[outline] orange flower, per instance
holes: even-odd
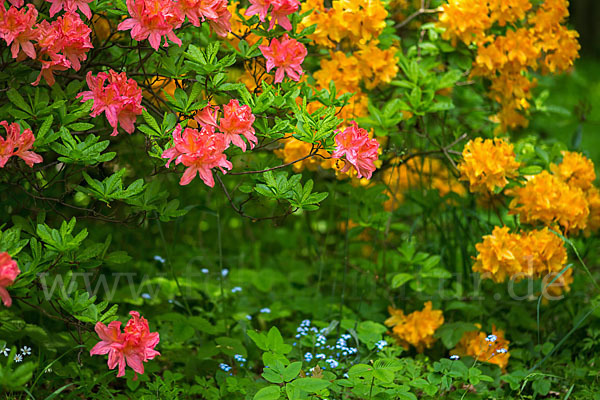
[[[587,236],[588,235],[593,232],[596,232],[600,227],[600,191],[595,187],[591,187],[586,193],[586,199],[588,203],[589,211],[590,211],[587,223],[587,227],[585,232]]]
[[[510,342],[504,337],[504,331],[498,330],[492,325],[492,334],[490,335],[480,331],[475,331],[465,332],[456,347],[450,352],[454,355],[465,356],[470,356],[479,361],[498,365],[504,371],[510,358],[509,347]],[[480,330],[482,325],[475,324]]]
[[[522,272],[522,248],[519,234],[510,233],[508,227],[500,227],[496,226],[491,235],[487,235],[483,237],[483,242],[475,245],[476,249],[478,253],[475,264],[473,265],[472,270],[481,274],[483,279],[492,279],[496,282],[504,282],[507,277],[513,276]]]
[[[499,138],[482,140],[482,138],[477,138],[468,142],[465,146],[463,152],[463,159],[458,166],[461,175],[460,180],[469,181],[471,192],[494,192],[497,188],[502,189],[508,182],[507,178],[514,178],[518,176],[518,170],[520,163],[516,161],[513,149],[513,145]]]
[[[388,327],[392,327],[392,334],[397,338],[399,343],[406,348],[410,345],[414,346],[418,352],[423,352],[425,348],[430,348],[436,340],[433,336],[434,332],[444,323],[444,318],[441,310],[432,310],[432,303],[429,301],[424,304],[424,309],[421,311],[416,311],[405,316],[402,310],[396,310],[390,307],[389,310],[391,317],[384,322]]]
[[[586,228],[587,221],[589,214],[589,207],[584,193],[579,187],[571,187],[560,178],[545,171],[530,178],[525,186],[516,188],[511,191],[514,197],[510,204],[510,214],[518,214],[522,223],[534,224],[541,223],[547,226],[557,223],[563,228],[565,232],[574,231]]]
[[[574,152],[562,151],[563,159],[559,165],[551,164],[550,168],[553,174],[559,177],[570,186],[577,187],[585,191],[591,188],[596,176],[593,162],[591,160],[579,153]]]

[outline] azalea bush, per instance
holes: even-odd
[[[7,399],[380,399],[595,398],[597,352],[600,342],[597,257],[600,199],[593,156],[582,145],[584,122],[595,117],[584,95],[570,108],[551,103],[559,80],[577,74],[578,33],[570,26],[567,0],[393,0],[389,1],[207,0],[8,0],[0,8],[0,391]],[[541,129],[550,120],[551,128],[573,122],[579,126],[568,137]]]

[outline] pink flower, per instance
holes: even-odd
[[[251,5],[246,11],[245,15],[250,16],[258,14],[261,22],[264,22],[271,4],[271,0],[250,0]]]
[[[358,178],[365,177],[370,180],[373,172],[376,168],[374,164],[378,157],[379,143],[374,139],[370,139],[366,130],[361,128],[353,121],[351,126],[347,127],[343,132],[338,131],[335,140],[337,145],[336,149],[332,154],[332,158],[340,158],[345,155],[346,163],[341,172],[347,172],[352,164],[356,170]]]
[[[53,72],[66,70],[71,67],[78,71],[81,67],[80,62],[86,60],[87,56],[87,51],[93,47],[90,38],[91,30],[81,19],[78,14],[72,12],[68,12],[51,23],[45,20],[38,24],[38,44],[40,48],[40,60],[42,64],[42,70],[33,85],[37,85],[43,75],[50,87],[54,84]]]
[[[114,369],[118,364],[118,372],[117,377],[125,376],[125,366],[131,367],[135,372],[134,380],[137,379],[137,373],[144,374],[144,368],[143,363],[151,360],[160,353],[154,349],[160,340],[158,332],[150,332],[147,320],[134,310],[129,313],[132,317],[125,326],[123,334],[121,331],[121,322],[117,321],[110,322],[107,326],[100,322],[96,323],[95,330],[101,341],[94,346],[90,352],[90,356],[108,354],[108,365],[109,369]]]
[[[273,38],[269,46],[263,45],[258,47],[267,60],[266,68],[268,72],[277,67],[274,83],[282,82],[284,77],[284,73],[288,75],[293,81],[299,81],[303,72],[301,65],[307,53],[306,47],[301,43],[294,39],[290,39],[287,34],[284,34],[281,41]]]
[[[220,107],[208,105],[199,112],[197,112],[194,118],[198,124],[202,127],[204,127],[208,125],[212,126],[216,128],[217,126],[217,114]]]
[[[41,60],[42,68],[36,80],[32,84],[33,86],[37,86],[43,76],[49,86],[52,86],[55,82],[54,71],[65,71],[70,68],[71,64],[64,55],[55,53],[53,54],[48,54],[51,60]]]
[[[10,2],[14,7],[21,8],[24,4],[24,0],[9,0],[9,4]]]
[[[228,2],[227,0],[218,0],[212,10],[217,14],[217,18],[208,17],[210,27],[221,37],[226,37],[231,31],[231,14],[227,8]]]
[[[287,30],[291,30],[292,26],[287,16],[297,11],[299,7],[299,0],[272,0],[272,4],[273,8],[272,15],[269,27],[269,30],[273,29],[276,22],[282,27]]]
[[[79,93],[76,98],[82,97],[82,103],[92,98],[94,102],[90,116],[95,117],[104,112],[109,123],[114,128],[111,136],[115,136],[119,133],[117,128],[119,124],[129,134],[133,133],[135,129],[134,124],[137,116],[143,113],[143,107],[141,106],[142,98],[142,92],[135,80],[127,78],[125,72],[118,73],[110,69],[108,73],[100,72],[95,78],[90,71],[86,77],[88,87],[92,90]],[[108,84],[104,86],[107,80]]]
[[[81,68],[80,61],[85,61],[87,57],[86,52],[93,47],[90,40],[91,29],[82,21],[78,14],[71,12],[67,12],[63,17],[59,17],[52,23],[57,25],[60,33],[60,52],[70,61],[72,68],[77,71]]]
[[[139,42],[148,38],[152,48],[158,50],[162,37],[165,36],[165,42],[164,46],[168,47],[167,38],[180,46],[182,42],[175,34],[173,30],[179,28],[183,22],[184,16],[177,6],[177,3],[171,0],[127,0],[127,7],[131,17],[125,20],[118,25],[118,30],[131,30],[131,37]]]
[[[6,41],[7,46],[11,46],[11,53],[13,58],[17,58],[21,48],[28,57],[36,59],[36,52],[32,41],[38,39],[38,31],[34,29],[38,12],[33,4],[28,4],[26,9],[18,9],[12,6],[4,13],[4,6],[0,7],[0,37]]]
[[[227,144],[232,143],[244,152],[246,151],[246,144],[242,137],[243,136],[249,141],[251,149],[258,141],[253,127],[252,127],[255,117],[252,113],[251,109],[248,105],[240,106],[238,100],[232,99],[229,104],[223,106],[224,116],[220,119],[220,123],[219,127],[225,136]]]
[[[208,18],[209,19],[217,19],[219,16],[216,10],[219,5],[219,0],[178,0],[177,5],[182,14],[188,17],[189,21],[195,26],[199,27],[201,22]]]
[[[182,164],[187,167],[180,181],[180,185],[188,185],[198,173],[205,184],[211,187],[214,187],[214,178],[211,169],[217,167],[225,174],[227,170],[231,170],[232,164],[228,161],[224,152],[228,145],[224,135],[215,133],[214,127],[210,125],[203,127],[200,131],[196,129],[188,128],[182,131],[181,125],[178,125],[173,132],[173,147],[166,149],[161,156],[169,160],[166,165],[167,169],[174,159],[176,164]]]
[[[10,307],[12,304],[12,300],[6,288],[6,287],[11,286],[18,275],[21,272],[18,267],[17,262],[12,259],[8,253],[2,252],[0,255],[0,297],[6,307]]]
[[[51,18],[53,16],[64,8],[65,11],[75,13],[78,9],[88,18],[86,19],[91,19],[91,11],[88,3],[94,0],[45,0],[52,3],[49,11]]]
[[[268,30],[274,29],[275,22],[287,30],[291,30],[292,26],[287,16],[297,11],[299,7],[299,0],[250,0],[251,5],[247,10],[245,14],[247,16],[258,14],[261,22],[264,22],[270,7],[273,6],[272,15]]]
[[[16,156],[25,161],[28,166],[33,167],[34,164],[39,163],[43,161],[42,157],[38,154],[30,150],[32,148],[35,138],[31,130],[32,129],[25,129],[22,133],[20,132],[21,128],[18,123],[12,123],[9,125],[7,121],[1,121],[0,126],[4,127],[7,133],[6,139],[3,139],[0,135],[0,168],[4,167],[11,156]]]

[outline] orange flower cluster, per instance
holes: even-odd
[[[458,182],[445,165],[439,159],[428,157],[413,157],[405,162],[400,158],[395,158],[390,161],[390,167],[382,172],[382,181],[388,187],[384,192],[389,198],[384,204],[385,211],[391,211],[397,208],[402,202],[404,198],[403,193],[409,190],[420,188],[437,190],[440,194],[440,196],[444,196],[451,192],[461,195],[467,194],[464,186]]]
[[[378,37],[385,27],[388,14],[381,0],[333,0],[331,8],[326,9],[322,0],[308,0],[302,4],[301,13],[314,10],[301,21],[300,29],[316,24],[316,31],[309,36],[317,46],[331,49],[329,58],[322,58],[320,66],[320,70],[314,73],[317,90],[328,89],[331,81],[335,83],[338,94],[354,93],[347,106],[340,110],[338,117],[345,119],[353,119],[367,115],[368,98],[361,88],[362,83],[366,89],[372,89],[382,84],[389,83],[398,73],[398,60],[395,54],[399,51],[394,46],[384,50],[378,47]]]
[[[439,25],[445,28],[443,38],[451,40],[455,45],[458,39],[468,45],[475,44],[477,49],[472,75],[486,78],[492,81],[489,96],[500,104],[501,109],[492,119],[500,124],[499,130],[504,131],[508,129],[527,126],[528,122],[523,113],[529,108],[530,91],[536,83],[527,76],[528,71],[556,72],[565,71],[572,67],[574,59],[578,57],[579,45],[577,41],[578,33],[568,29],[563,24],[568,15],[568,0],[547,0],[534,10],[529,0],[493,0],[489,1],[469,0],[450,0],[442,8],[442,13],[439,18]],[[498,36],[496,26],[502,27],[507,26],[504,34]]]
[[[425,348],[430,348],[436,340],[433,336],[435,332],[444,322],[444,318],[441,310],[433,310],[431,301],[424,303],[424,309],[421,311],[416,311],[405,316],[402,310],[389,307],[390,317],[385,321],[385,325],[392,328],[392,333],[403,347],[408,348],[410,344],[415,347],[418,352],[423,352]]]
[[[300,24],[301,29],[317,24],[315,32],[309,36],[316,44],[323,47],[334,48],[340,43],[347,42],[352,45],[364,44],[378,37],[386,26],[385,20],[388,14],[382,2],[375,0],[334,0],[330,9],[325,7],[323,0],[308,0],[302,3],[300,14],[313,10],[311,14],[305,17]]]
[[[480,361],[498,365],[503,370],[505,370],[510,357],[509,348],[510,343],[505,337],[504,331],[496,329],[496,327],[492,325],[492,334],[490,335],[480,331],[475,331],[465,332],[456,347],[451,352],[452,355],[465,356],[470,356]],[[482,325],[476,324],[480,330]]]
[[[551,284],[550,283],[564,268],[567,261],[567,254],[562,239],[551,232],[549,228],[560,228],[565,234],[581,232],[588,234],[600,229],[600,191],[593,184],[596,178],[594,166],[591,160],[579,153],[564,151],[561,163],[549,165],[552,172],[544,171],[537,175],[527,177],[526,185],[505,191],[512,197],[509,213],[519,215],[520,222],[533,225],[541,224],[547,226],[543,229],[511,234],[508,227],[496,227],[491,234],[483,237],[483,241],[475,246],[478,252],[472,271],[478,272],[484,277],[499,282],[505,281],[507,277],[518,280],[528,276],[535,279],[544,278],[545,294],[557,296],[564,291],[569,291],[569,286],[573,282],[572,269],[568,269]]]
[[[553,164],[550,166],[552,173],[570,186],[577,187],[584,191],[590,190],[596,178],[596,175],[594,165],[592,161],[580,153],[564,151],[563,153],[563,160],[559,165]]]
[[[566,234],[581,231],[588,233],[595,231],[600,227],[600,194],[597,188],[593,186],[596,176],[593,162],[579,153],[564,151],[562,161],[559,165],[551,164],[550,169],[552,173],[545,171],[530,178],[524,186],[513,189],[511,193],[514,197],[510,204],[511,213],[519,215],[521,222],[530,224],[541,223],[548,226],[558,224]]]
[[[522,223],[534,224],[541,223],[547,226],[557,224],[561,226],[565,233],[585,229],[589,215],[589,208],[585,194],[580,188],[569,185],[559,177],[543,170],[541,173],[530,178],[525,186],[516,188],[511,191],[514,197],[510,204],[511,214],[518,214]]]
[[[508,227],[495,227],[491,235],[484,236],[481,243],[475,244],[478,252],[475,263],[472,268],[474,272],[479,272],[483,279],[491,279],[497,282],[504,282],[506,278],[518,280],[528,277],[536,279],[555,275],[563,269],[567,261],[567,253],[562,240],[546,228],[522,233],[510,233]],[[571,282],[559,282],[560,278],[552,285],[557,286],[561,283],[565,284],[566,290]],[[566,273],[562,276],[567,278]]]
[[[516,161],[513,145],[504,140],[499,138],[482,140],[482,138],[477,138],[468,142],[465,146],[462,154],[463,158],[458,167],[461,174],[460,180],[464,180],[469,182],[471,192],[492,193],[497,189],[501,189],[505,187],[508,182],[507,178],[516,178],[518,175],[518,170],[520,163]]]

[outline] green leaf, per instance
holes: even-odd
[[[30,106],[26,103],[24,99],[21,95],[16,89],[12,88],[6,92],[9,99],[11,103],[30,114],[32,114],[32,110]]]
[[[434,337],[441,338],[442,342],[447,349],[451,349],[455,347],[465,332],[474,331],[478,329],[474,324],[463,322],[455,322],[451,323],[446,323],[436,330]]]
[[[537,380],[532,383],[532,387],[536,393],[545,396],[548,394],[551,388],[551,382],[548,380]]]
[[[542,172],[543,168],[541,166],[535,165],[531,165],[529,166],[523,167],[519,169],[519,174],[522,175],[536,175]]]
[[[307,392],[312,393],[318,392],[326,388],[331,385],[331,382],[321,379],[309,377],[310,378],[300,378],[293,381],[294,385],[299,388]]]
[[[86,131],[93,128],[94,126],[93,124],[87,123],[73,123],[69,125],[66,127],[74,131]]]
[[[403,285],[414,278],[415,277],[411,274],[407,273],[400,273],[395,275],[392,279],[392,288],[397,288]]]
[[[288,382],[294,379],[299,373],[302,367],[302,362],[294,362],[292,363],[286,367],[282,374],[283,378],[286,382]]]
[[[161,130],[158,124],[155,119],[148,111],[144,110],[143,109],[142,115],[144,120],[151,128],[157,132],[161,133]]]
[[[261,389],[257,392],[253,398],[255,400],[275,400],[279,399],[280,395],[280,390],[279,386],[268,386]]]
[[[281,374],[276,372],[271,368],[267,368],[265,367],[262,374],[261,374],[264,379],[271,383],[275,383],[277,384],[285,382]]]

